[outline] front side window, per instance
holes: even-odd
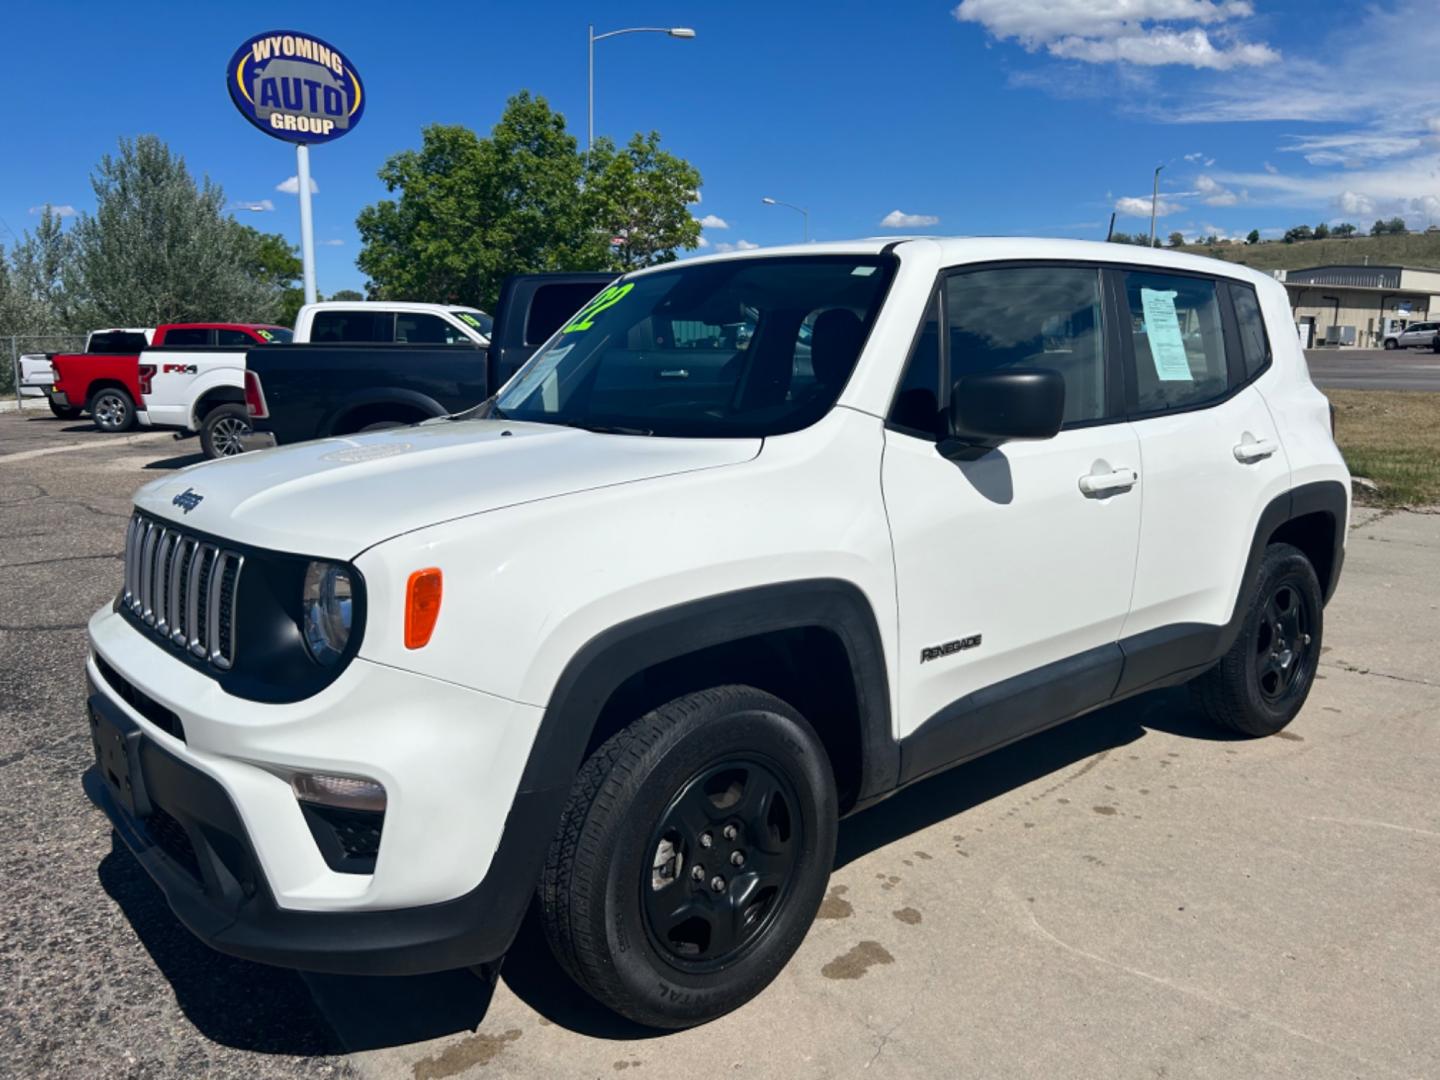
[[[218,345],[227,347],[244,346],[250,346],[256,343],[251,334],[243,330],[227,329],[220,329],[216,332]]]
[[[804,256],[743,259],[676,267],[620,279],[589,300],[516,375],[496,401],[499,416],[631,433],[687,437],[767,436],[797,430],[815,422],[832,407],[851,374],[893,274],[893,259],[879,256]]]
[[[1262,315],[1254,288],[1231,282],[1229,287],[1235,313],[1247,378],[1253,377],[1261,371],[1269,361],[1269,348]]]
[[[1008,368],[1047,368],[1059,372],[1065,380],[1064,423],[1071,424],[1102,419],[1106,414],[1105,352],[1103,346],[1100,271],[1092,267],[1056,266],[1025,266],[971,271],[953,275],[946,280],[946,313],[949,380],[952,384],[966,375]]]
[[[395,340],[399,343],[426,345],[472,344],[473,340],[458,327],[434,314],[401,312],[396,315],[395,330]]]
[[[1141,271],[1123,272],[1128,301],[1136,380],[1137,412],[1146,413],[1196,406],[1224,396],[1228,389],[1228,371],[1216,282],[1210,279]]]
[[[493,329],[493,318],[482,311],[461,310],[452,310],[451,314],[463,324],[487,338],[491,336]]]

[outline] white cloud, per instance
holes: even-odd
[[[63,218],[74,216],[77,212],[75,208],[68,204],[51,204],[48,203],[30,207],[28,213],[32,215],[41,215],[47,208],[58,217]]]
[[[1306,161],[1316,166],[1337,165],[1356,167],[1371,161],[1407,155],[1423,146],[1420,136],[1388,134],[1374,131],[1355,131],[1322,135],[1307,135],[1287,136],[1291,141],[1290,145],[1279,147],[1280,151],[1302,153]]]
[[[322,239],[316,242],[321,246],[333,246],[335,247],[344,246],[345,241],[343,239],[335,238],[328,239]]]
[[[1120,215],[1147,218],[1151,215],[1151,197],[1121,197],[1115,201],[1114,208]],[[1155,201],[1155,213],[1157,217],[1163,217],[1184,209],[1183,205],[1160,198]]]
[[[696,246],[702,250],[711,246],[711,243],[705,236],[701,235],[698,239]]]
[[[940,217],[932,215],[906,213],[896,208],[879,221],[881,226],[887,228],[909,228],[934,226],[939,224]]]
[[[1206,167],[1210,167],[1214,165],[1216,159],[1208,156],[1202,152],[1196,152],[1183,155],[1184,160],[1193,164],[1200,164]]]
[[[752,250],[759,248],[759,244],[740,239],[733,243],[727,242],[721,242],[714,244],[715,250],[721,253]]]
[[[1268,161],[1263,162],[1263,167],[1266,173],[1273,175],[1279,174],[1279,169]]]
[[[297,176],[290,176],[275,186],[278,192],[293,195],[298,195],[299,189],[299,182]],[[318,185],[313,176],[310,179],[310,190],[312,194],[319,191]]]
[[[1225,187],[1208,175],[1201,174],[1196,181],[1197,194],[1201,196],[1201,201],[1206,205],[1218,207],[1232,206],[1242,201],[1242,197],[1248,197],[1248,193],[1238,194]]]
[[[714,214],[708,214],[697,220],[702,228],[725,230],[730,228],[729,224],[722,218]]]
[[[1266,44],[1239,41],[1233,23],[1254,14],[1249,0],[964,0],[951,12],[958,21],[977,23],[998,40],[1014,39],[1030,52],[1043,49],[1053,56],[1093,63],[1124,63],[1145,66],[1177,65],[1218,70],[1275,63],[1281,56]],[[1212,27],[1219,46],[1204,27]],[[1170,24],[1198,24],[1183,29]]]
[[[259,200],[241,200],[232,204],[231,209],[256,212],[269,212],[275,209],[273,201],[267,198]]]

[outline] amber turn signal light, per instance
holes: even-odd
[[[428,644],[439,615],[442,595],[442,572],[437,567],[414,571],[408,579],[406,598],[404,635],[406,649],[419,649]]]

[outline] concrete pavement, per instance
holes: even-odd
[[[1233,741],[1203,726],[1180,691],[1155,694],[1091,715],[913,788],[843,825],[835,875],[820,919],[778,982],[736,1015],[678,1035],[639,1031],[599,1009],[566,981],[529,925],[493,989],[464,972],[395,981],[302,976],[212,954],[184,930],[78,789],[91,753],[82,720],[84,619],[114,595],[130,494],[146,479],[195,460],[194,445],[151,434],[120,440],[31,413],[0,417],[0,950],[0,1074],[22,1076],[608,1077],[656,1074],[772,1077],[1425,1077],[1440,1071],[1440,923],[1434,905],[1440,890],[1440,681],[1433,664],[1440,623],[1440,515],[1360,512],[1328,622],[1321,679],[1299,719],[1279,738]]]

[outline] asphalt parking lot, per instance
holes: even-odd
[[[734,1015],[692,1032],[656,1035],[615,1020],[568,985],[528,925],[493,990],[466,972],[403,980],[321,978],[253,965],[212,953],[188,935],[79,789],[91,752],[82,717],[85,621],[120,585],[122,533],[132,492],[148,479],[197,460],[196,445],[156,433],[112,438],[35,410],[0,415],[0,1076],[32,1077],[593,1077],[654,1075],[793,1077],[1424,1077],[1440,1073],[1440,921],[1434,908],[1440,892],[1440,681],[1434,662],[1440,619],[1440,514],[1358,512],[1339,593],[1327,613],[1327,647],[1318,684],[1303,713],[1282,736],[1259,742],[1229,740],[1202,726],[1181,692],[1162,692],[1099,712],[913,788],[843,825],[832,889],[801,951],[769,991]]]
[[[1373,350],[1336,348],[1307,350],[1305,354],[1313,381],[1323,389],[1392,390],[1413,390],[1440,391],[1440,355],[1427,349]]]

